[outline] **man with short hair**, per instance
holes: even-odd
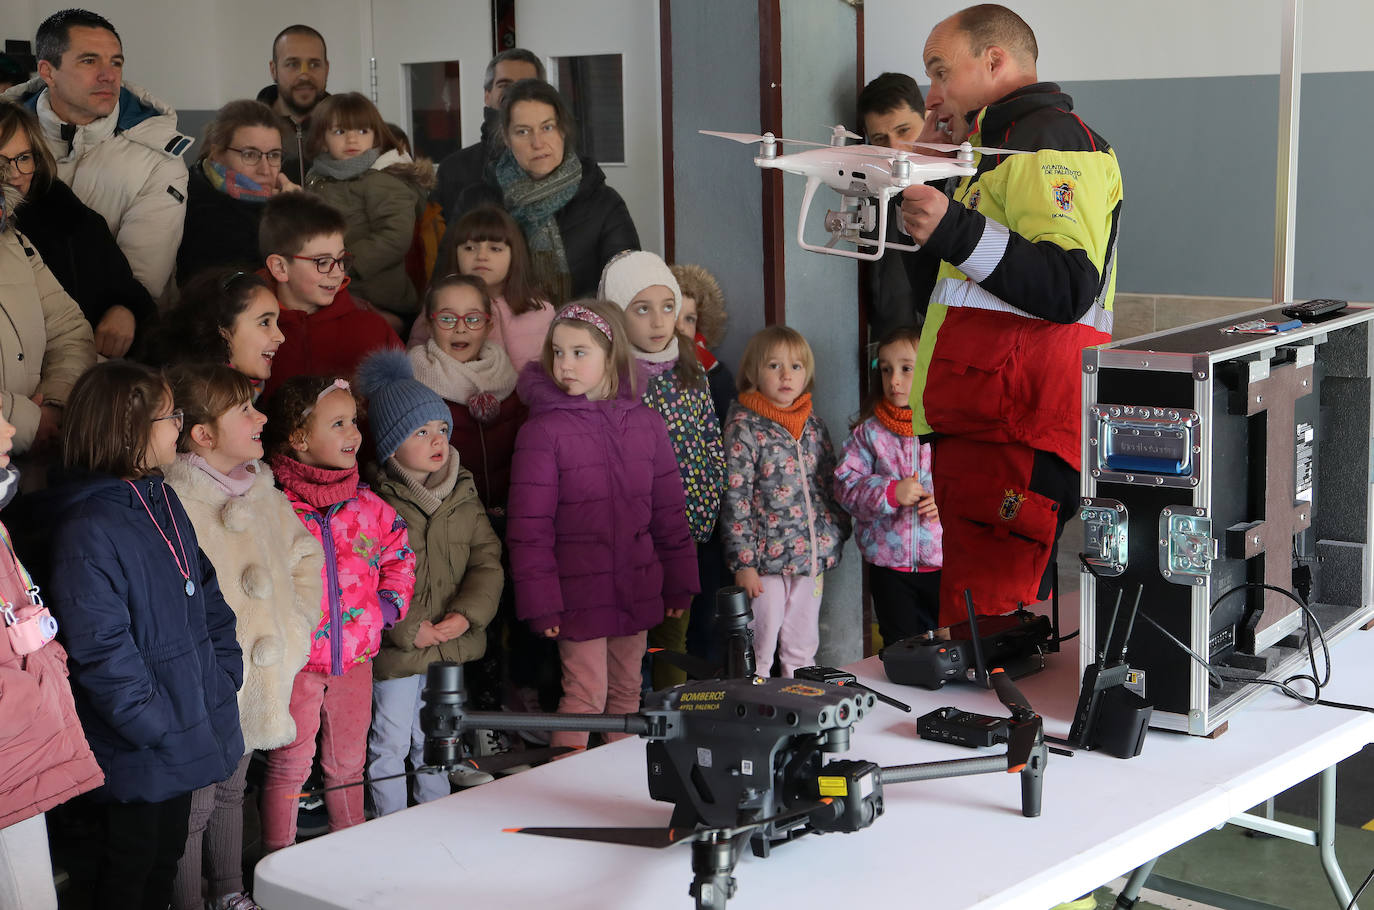
[[[282,172],[302,187],[311,162],[305,155],[305,138],[310,126],[310,115],[321,100],[329,95],[326,90],[329,67],[326,42],[322,34],[308,25],[296,24],[284,28],[273,41],[269,71],[274,81],[258,93],[257,100],[269,105],[282,119],[282,135],[286,141]]]
[[[916,141],[950,141],[1031,150],[1031,154],[979,155],[975,174],[960,179],[951,198],[935,187],[914,184],[903,191],[903,226],[924,251],[942,259],[920,346],[910,402],[917,434],[935,434],[935,494],[946,536],[940,614],[946,624],[964,614],[963,591],[970,590],[979,613],[1002,614],[1048,595],[1053,550],[1064,524],[1076,511],[1080,470],[1081,349],[1111,340],[1117,234],[1122,202],[1122,179],[1112,147],[1072,112],[1072,99],[1053,83],[1037,81],[1035,35],[1021,17],[997,4],[968,7],[936,25],[924,47],[924,64],[931,81],[925,127]]]
[[[523,48],[511,48],[498,54],[488,63],[484,76],[484,107],[480,141],[449,155],[440,164],[434,198],[441,206],[446,221],[452,223],[461,213],[455,210],[463,190],[481,180],[487,164],[501,147],[501,143],[494,141],[498,127],[498,109],[506,87],[522,79],[533,78],[542,80],[546,78],[544,63],[532,52]]]
[[[876,344],[889,330],[903,326],[918,326],[923,321],[939,262],[932,257],[887,248],[883,257],[870,265],[868,322],[871,338]],[[885,72],[868,83],[858,96],[858,113],[869,144],[888,148],[906,148],[920,133],[924,125],[925,108],[920,89],[913,78],[903,73]],[[900,231],[900,197],[894,197],[889,215],[889,239],[904,244],[911,243]]]
[[[35,42],[39,76],[5,93],[36,112],[60,176],[84,204],[103,215],[136,276],[154,298],[160,297],[172,272],[183,229],[187,169],[182,157],[194,140],[177,132],[177,115],[171,107],[136,86],[122,81],[124,58],[120,36],[106,19],[87,10],[69,9],[53,14],[40,25]],[[105,356],[123,356],[132,342],[136,326],[133,313],[123,306],[110,307],[96,328],[96,349]]]

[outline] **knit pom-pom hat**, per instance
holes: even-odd
[[[397,349],[384,349],[369,355],[360,365],[357,372],[357,383],[360,393],[368,400],[368,420],[376,439],[378,460],[384,463],[410,435],[430,421],[443,421],[452,431],[450,411],[438,394],[414,378],[412,367],[405,352]]]

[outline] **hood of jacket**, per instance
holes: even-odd
[[[397,151],[393,150],[381,154],[372,169],[383,171],[392,175],[412,186],[423,196],[427,196],[437,183],[436,168],[432,160],[425,158],[414,159]]]
[[[117,106],[111,114],[77,127],[71,145],[73,149],[86,148],[117,135],[170,157],[180,157],[192,146],[195,140],[178,132],[177,112],[169,105],[135,84],[126,82],[121,87]],[[23,104],[38,115],[46,133],[58,133],[60,124],[47,105],[39,106],[39,98],[48,87],[41,78],[36,77],[25,84],[12,87],[4,96]]]
[[[637,360],[631,363],[636,377],[635,389],[631,390],[628,383],[621,381],[616,399],[610,400],[589,400],[584,395],[572,396],[563,391],[545,371],[541,362],[537,360],[526,365],[522,371],[517,382],[517,395],[529,408],[531,415],[553,410],[578,410],[587,411],[608,409],[622,411],[640,404],[640,396],[648,383],[647,376]]]
[[[19,206],[23,203],[25,198],[18,189],[5,182],[0,188],[0,235],[17,229],[14,215]]]
[[[599,164],[594,160],[586,156],[579,155],[582,169],[582,177],[577,191],[568,205],[581,201],[596,194],[606,183],[605,173]]]

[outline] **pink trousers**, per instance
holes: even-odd
[[[339,677],[304,669],[295,676],[289,709],[298,731],[295,740],[288,745],[269,752],[261,802],[261,820],[264,849],[269,852],[291,845],[296,839],[298,802],[294,795],[300,792],[309,774],[315,754],[317,732],[320,736],[320,755],[325,787],[362,781],[372,703],[372,663],[356,664]],[[364,787],[353,786],[323,794],[332,832],[364,822]]]
[[[791,677],[796,668],[814,665],[819,642],[818,620],[823,588],[823,576],[806,576],[798,575],[776,576],[761,576],[763,594],[751,601],[757,673],[762,676],[770,676],[775,654],[779,657],[783,677]]]
[[[628,636],[604,638],[578,642],[563,640],[558,642],[563,675],[563,693],[558,710],[562,714],[627,713],[636,711],[640,708],[641,665],[646,649],[646,631]],[[588,740],[587,732],[554,732],[549,741],[554,746],[586,747]],[[626,738],[629,734],[614,733],[603,736],[608,741]]]

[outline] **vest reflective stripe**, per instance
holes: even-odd
[[[932,292],[931,301],[951,308],[962,307],[1010,313],[1028,319],[1040,318],[1010,304],[988,291],[972,280],[949,277],[938,280]],[[1095,303],[1076,322],[1110,335],[1113,327],[1113,313],[1102,305],[1112,282],[1103,282],[1103,289]],[[1114,249],[1109,259],[1109,268],[1114,266]]]

